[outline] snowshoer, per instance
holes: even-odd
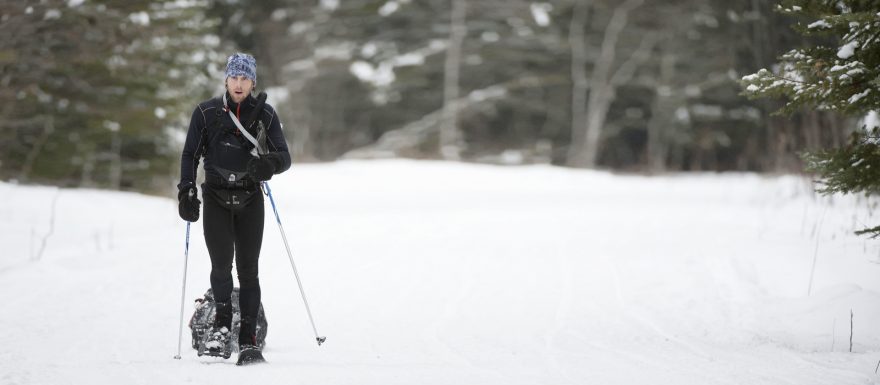
[[[260,183],[290,168],[291,159],[278,116],[270,105],[264,103],[265,94],[261,93],[258,99],[252,95],[256,85],[256,60],[250,54],[236,53],[228,57],[225,78],[225,94],[200,103],[193,111],[181,159],[181,179],[178,185],[179,215],[184,220],[194,222],[199,219],[201,202],[195,182],[200,159],[204,157],[205,182],[201,185],[204,204],[203,233],[212,264],[210,280],[217,307],[215,319],[204,343],[204,353],[229,358],[232,339],[237,337],[240,363],[263,360],[256,338],[257,315],[261,300],[258,265],[264,227],[264,199]],[[233,279],[231,273],[234,257],[240,288],[239,305],[241,313],[239,336],[231,336]],[[258,147],[252,142],[258,137]]]

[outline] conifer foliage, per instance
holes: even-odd
[[[880,190],[880,120],[876,119],[880,104],[880,3],[872,0],[787,0],[778,4],[778,11],[796,17],[799,21],[793,28],[814,41],[811,46],[792,50],[782,55],[773,70],[763,69],[741,79],[746,94],[752,97],[784,97],[787,101],[781,112],[790,113],[803,107],[834,111],[857,118],[864,118],[847,143],[841,147],[809,152],[804,155],[807,170],[819,175],[818,190],[822,194],[851,193],[877,194]],[[857,231],[874,237],[880,236],[880,226]]]
[[[205,63],[223,63],[219,38],[207,33],[213,21],[204,16],[205,1],[158,1],[60,0],[28,1],[0,0],[0,103],[0,179],[23,182],[160,192],[172,184],[166,176],[179,160],[179,151],[173,144],[174,130],[192,112],[192,101],[207,95],[206,90],[219,82]]]

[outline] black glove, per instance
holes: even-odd
[[[179,205],[179,214],[182,219],[189,222],[196,222],[200,216],[200,204],[201,202],[198,198],[198,188],[191,182],[183,182],[178,185],[179,191],[178,195]]]
[[[254,158],[250,160],[247,166],[247,172],[251,179],[252,179],[256,182],[266,181],[271,179],[277,169],[281,168],[282,159],[277,153],[269,153],[260,156],[259,158]]]

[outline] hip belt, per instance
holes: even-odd
[[[232,181],[230,181],[216,175],[208,174],[205,178],[205,183],[212,188],[236,190],[253,190],[259,188],[260,184],[247,177]]]

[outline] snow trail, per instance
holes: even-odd
[[[234,366],[235,359],[198,358],[185,338],[181,360],[175,360],[185,224],[178,219],[174,200],[133,194],[0,184],[0,239],[7,249],[0,258],[0,325],[11,348],[0,352],[0,384],[230,383],[293,384],[636,384],[864,384],[880,380],[873,372],[880,353],[880,287],[877,243],[852,235],[854,223],[877,221],[864,200],[815,198],[802,179],[741,174],[638,177],[542,166],[501,167],[400,160],[299,165],[270,182],[319,332],[329,339],[317,347],[273,215],[267,215],[260,274],[268,323],[266,365],[244,368]],[[196,299],[207,289],[210,266],[199,221],[192,228],[187,298]],[[41,260],[31,261],[36,241],[49,232],[52,199],[58,196],[53,228]],[[848,339],[849,308],[856,313],[855,353],[844,352]],[[807,285],[817,241],[819,248],[812,295],[807,297]],[[829,351],[836,332],[836,351]]]

